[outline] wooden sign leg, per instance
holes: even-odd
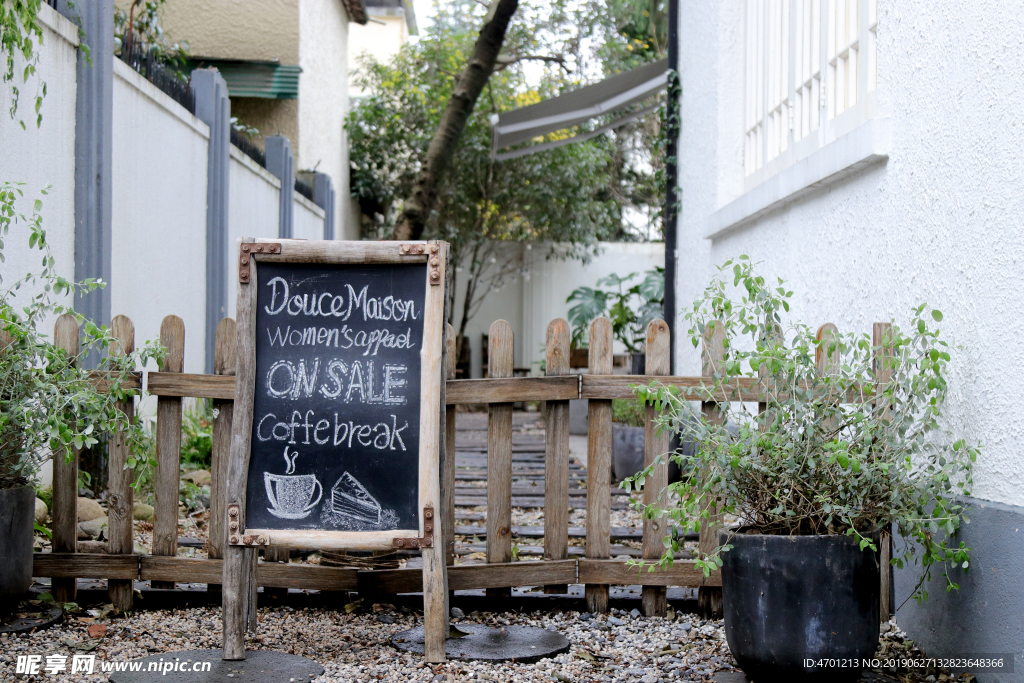
[[[248,628],[250,608],[251,578],[250,566],[252,562],[254,549],[229,545],[224,550],[222,601],[223,637],[223,660],[241,660],[245,658],[245,633]]]
[[[445,287],[428,286],[425,309],[423,357],[425,365],[423,396],[428,397],[421,406],[422,440],[426,447],[427,457],[421,460],[420,484],[422,508],[430,508],[433,516],[422,521],[424,532],[430,524],[433,541],[430,547],[421,549],[423,564],[424,624],[425,635],[424,656],[426,663],[446,662],[445,643],[449,632],[447,571],[446,562],[447,534],[451,533],[443,522],[447,513],[442,498],[441,484],[442,464],[445,457],[446,412],[445,387],[447,345],[445,339],[445,292],[448,280],[446,247],[441,243],[439,256],[444,268]]]

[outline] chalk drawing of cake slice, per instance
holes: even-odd
[[[381,516],[381,507],[377,500],[368,492],[364,486],[349,473],[345,472],[334,485],[331,491],[331,508],[335,513],[347,516],[359,521],[372,524],[380,524]]]

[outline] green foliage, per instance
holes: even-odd
[[[602,315],[608,315],[612,323],[614,336],[631,352],[639,352],[645,339],[647,324],[663,315],[664,297],[664,268],[657,267],[646,272],[643,280],[635,285],[623,287],[637,277],[637,273],[631,273],[623,277],[613,274],[598,280],[597,285],[617,288],[613,290],[606,290],[583,287],[575,289],[567,299],[567,303],[578,302],[568,311],[569,321],[573,328],[571,344],[574,349],[586,345],[589,326],[594,319]]]
[[[181,451],[181,463],[189,469],[210,468],[212,460],[212,435],[213,413],[212,402],[205,400],[198,400],[194,406],[184,411],[182,422]]]
[[[638,399],[613,399],[612,404],[612,416],[613,422],[635,427],[643,427],[646,423],[645,401]]]
[[[940,422],[952,349],[935,328],[942,315],[923,304],[913,309],[909,330],[896,325],[877,348],[867,334],[839,334],[819,340],[815,331],[800,323],[782,324],[792,296],[782,281],[770,286],[745,256],[726,263],[687,316],[693,346],[721,325],[727,337],[726,354],[707,385],[684,392],[655,383],[638,389],[638,396],[667,412],[660,424],[699,446],[691,461],[700,476],[668,486],[657,503],[642,509],[649,518],[666,512],[678,529],[696,531],[709,520],[707,503],[717,499],[720,510],[753,532],[769,534],[846,534],[858,538],[861,548],[874,547],[870,532],[897,525],[905,543],[892,560],[897,567],[920,560],[924,569],[914,597],[927,597],[921,588],[935,566],[942,567],[949,591],[957,587],[948,570],[969,567],[969,548],[950,540],[966,517],[960,500],[969,494],[978,449],[941,429]],[[758,414],[737,399],[719,404],[726,421],[721,426],[704,421],[692,401],[710,401],[722,391],[733,393],[743,380],[758,380],[767,408]],[[720,553],[729,546],[719,546],[697,560],[706,574],[721,564]],[[669,565],[681,546],[681,532],[668,537],[660,566]],[[835,361],[829,373],[818,371],[818,354]],[[891,380],[876,394],[879,371],[891,371]],[[649,469],[623,486],[640,486]]]
[[[20,79],[22,84],[27,84],[31,76],[35,75],[39,57],[37,47],[43,38],[42,26],[38,18],[41,0],[4,0],[0,5],[0,52],[3,58],[3,65],[0,69],[3,81],[9,84],[11,100],[9,114],[12,119],[16,119],[21,92],[17,84],[16,61],[22,61]],[[36,126],[41,124],[41,105],[46,92],[46,82],[40,81],[35,98]],[[25,128],[24,120],[19,120],[20,125]]]
[[[161,23],[160,12],[166,0],[134,0],[130,4],[119,6],[115,5],[114,14],[114,46],[116,54],[120,54],[126,42],[130,24],[137,46],[143,53],[150,54],[160,63],[173,67],[171,71],[183,80],[188,80],[188,76],[182,72],[189,56],[189,46],[187,41],[172,42],[166,37]]]
[[[138,393],[129,388],[135,370],[151,359],[162,360],[164,349],[157,343],[146,343],[130,354],[111,353],[117,343],[106,326],[97,326],[60,303],[105,285],[100,280],[69,281],[57,274],[39,213],[43,202],[36,198],[31,215],[19,213],[14,205],[24,196],[19,186],[7,182],[0,185],[0,261],[3,261],[4,239],[12,225],[19,224],[27,228],[29,248],[40,250],[41,268],[9,283],[0,279],[0,329],[6,342],[0,352],[0,489],[26,484],[52,452],[72,457],[72,450],[94,446],[102,433],[122,434],[132,450],[126,465],[138,472],[155,465],[144,453],[145,432],[137,422],[129,422],[115,404],[120,400],[132,400]],[[40,327],[52,324],[56,316],[67,313],[74,315],[82,327],[81,354],[72,357],[49,341]],[[89,370],[80,368],[78,360],[91,352],[102,358],[96,370],[106,376],[107,388],[99,392]]]
[[[595,249],[598,241],[614,235],[619,221],[619,209],[610,193],[608,141],[600,139],[561,147],[545,153],[501,161],[491,159],[491,115],[540,101],[569,87],[557,66],[546,67],[539,84],[529,84],[518,57],[536,48],[537,34],[529,30],[533,15],[527,10],[525,19],[517,14],[505,43],[506,63],[491,76],[456,145],[453,160],[439,186],[435,209],[428,222],[426,236],[450,242],[456,277],[467,278],[461,330],[489,294],[518,277],[529,277],[518,244],[548,244],[546,257],[586,259]],[[362,57],[356,81],[369,93],[355,102],[346,124],[351,143],[351,194],[358,200],[364,219],[364,237],[376,239],[390,236],[401,211],[459,75],[473,49],[476,33],[454,18],[439,23],[417,42],[407,44],[386,64]]]

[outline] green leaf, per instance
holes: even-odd
[[[938,322],[943,320],[943,314],[938,310],[933,310],[932,312],[932,316],[934,320]]]

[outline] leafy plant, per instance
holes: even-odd
[[[164,350],[158,343],[146,343],[130,354],[114,353],[119,343],[108,328],[98,326],[59,303],[104,285],[99,279],[74,283],[58,275],[40,218],[41,200],[36,199],[31,215],[17,213],[15,203],[24,195],[19,185],[0,183],[0,262],[3,258],[4,239],[13,223],[27,227],[29,248],[41,251],[41,268],[7,284],[0,292],[0,489],[26,485],[52,453],[73,457],[73,450],[96,445],[99,435],[110,432],[124,437],[131,451],[126,467],[140,469],[156,465],[147,458],[139,458],[145,430],[136,422],[130,422],[115,403],[134,399],[138,392],[130,387],[134,380],[134,369],[152,359],[162,359]],[[82,330],[80,356],[73,356],[51,343],[40,329],[43,324],[51,324],[56,316],[67,313],[74,315]],[[104,381],[102,391],[93,373],[79,365],[79,359],[92,352],[102,359],[95,371]]]
[[[42,26],[38,18],[41,0],[6,0],[0,3],[0,51],[3,55],[4,63],[0,70],[4,82],[9,84],[11,99],[9,114],[12,119],[16,118],[21,92],[16,83],[15,63],[17,58],[23,62],[21,70],[21,83],[27,84],[31,76],[35,75],[39,57],[36,47],[42,40]],[[40,81],[35,99],[35,113],[37,117],[36,126],[41,124],[41,105],[46,92],[46,83]],[[24,121],[19,120],[20,125],[25,128]]]
[[[783,327],[792,294],[781,281],[771,287],[745,256],[725,263],[688,315],[690,339],[696,348],[706,336],[725,334],[725,359],[712,365],[713,375],[705,386],[683,391],[654,383],[637,389],[639,397],[665,411],[660,427],[676,430],[699,447],[691,459],[698,476],[668,486],[654,505],[638,506],[649,519],[666,513],[675,527],[658,566],[669,566],[680,549],[684,530],[696,531],[713,519],[713,510],[735,517],[746,531],[765,534],[845,534],[857,538],[861,548],[876,549],[871,533],[895,525],[904,542],[891,561],[898,568],[919,560],[924,570],[913,595],[920,601],[928,596],[922,588],[934,567],[942,568],[948,591],[957,588],[949,569],[968,569],[970,548],[949,539],[967,518],[960,498],[969,495],[977,449],[939,427],[952,349],[935,327],[943,315],[923,304],[913,309],[909,330],[893,324],[877,347],[866,334],[819,334],[799,322]],[[731,399],[718,404],[724,422],[702,420],[692,401],[712,401],[723,392]],[[765,410],[753,413],[738,393],[743,382],[756,382]],[[720,565],[725,544],[699,556],[697,563],[706,574]],[[626,488],[642,486],[650,468],[623,484]],[[818,358],[832,359],[827,370],[819,370]],[[670,456],[682,465],[681,455]]]
[[[614,336],[631,352],[639,352],[645,339],[647,325],[653,320],[662,316],[664,301],[664,268],[657,267],[645,273],[643,281],[628,287],[623,287],[637,277],[638,273],[631,273],[623,277],[613,273],[597,281],[597,285],[617,288],[613,290],[606,290],[583,287],[575,289],[567,299],[568,303],[577,302],[569,311],[569,321],[573,328],[571,346],[576,349],[586,345],[589,325],[597,317],[607,314],[612,323]]]
[[[172,72],[184,81],[188,79],[179,70],[186,65],[190,50],[188,41],[171,42],[164,32],[160,15],[161,9],[167,0],[133,0],[126,6],[114,5],[114,41],[115,53],[120,53],[126,47],[126,43],[134,42],[133,50],[152,55],[157,62],[173,67]]]
[[[184,411],[182,422],[181,457],[182,465],[192,469],[201,467],[209,468],[212,461],[212,437],[213,409],[210,401],[201,400],[196,402],[194,406]]]
[[[613,422],[624,424],[629,426],[638,427],[644,426],[646,422],[645,401],[640,399],[613,399],[612,404],[612,416]]]

